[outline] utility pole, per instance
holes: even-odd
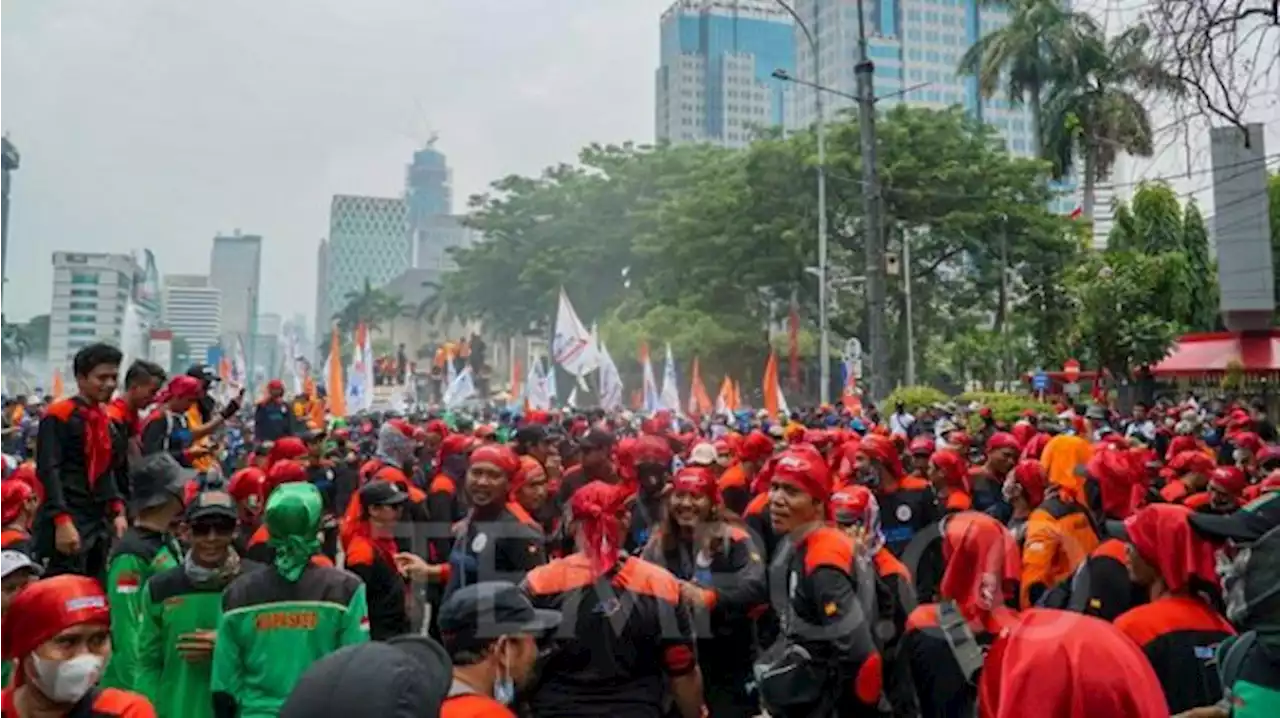
[[[1007,389],[1010,384],[1013,363],[1008,339],[1009,333],[1008,328],[1010,321],[1008,306],[1009,289],[1008,284],[1008,237],[1007,216],[1002,216],[1000,250],[1000,281],[1001,305],[1000,310],[1002,319],[1000,336],[1002,348],[1002,373]]]
[[[873,83],[874,64],[869,59],[865,27],[864,0],[858,0],[859,61],[855,69],[859,102],[859,118],[864,187],[863,192],[865,247],[867,285],[868,333],[870,356],[870,390],[872,401],[880,402],[888,395],[888,350],[885,326],[886,287],[883,228],[876,155],[875,102]]]
[[[904,305],[906,324],[906,357],[905,384],[913,387],[916,383],[915,364],[913,312],[911,262],[911,230],[904,227],[902,233],[902,264],[901,268],[904,291]]]
[[[820,370],[820,404],[830,403],[830,345],[828,317],[828,232],[826,198],[826,138],[823,93],[815,86],[814,91],[816,112],[818,165],[817,169],[819,306],[820,344],[819,348]],[[813,60],[814,84],[821,84],[820,20],[817,0],[814,1],[814,18],[818,31],[811,39]]]

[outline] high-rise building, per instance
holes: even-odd
[[[771,0],[678,0],[661,16],[660,64],[655,76],[656,96],[656,138],[676,143],[709,142],[731,147],[745,147],[753,137],[753,128],[782,125],[786,121],[784,83],[772,77],[774,70],[794,71],[796,39],[791,16]]]
[[[188,350],[187,354],[192,362],[205,362],[209,348],[218,344],[222,333],[221,312],[221,291],[212,285],[207,275],[197,275],[172,274],[164,276],[162,294],[162,321],[173,333],[173,337],[185,341]]]
[[[7,260],[8,256],[7,241],[7,230],[10,207],[10,192],[11,172],[18,169],[20,165],[20,156],[16,148],[6,136],[0,139],[0,160],[2,175],[2,187],[0,187],[0,246],[0,277],[7,277]]]
[[[120,344],[127,310],[132,296],[134,278],[140,271],[132,255],[124,254],[55,252],[52,256],[54,271],[50,319],[49,360],[54,368],[69,369],[75,353],[86,345],[101,342]]]
[[[253,330],[252,323],[258,313],[260,293],[260,282],[262,239],[259,235],[244,235],[237,230],[231,235],[219,235],[214,238],[211,258],[210,283],[221,291],[221,329],[224,348],[232,347],[237,336],[246,345]]]
[[[410,224],[416,226],[418,222],[427,217],[450,214],[452,210],[452,201],[451,174],[445,155],[435,148],[436,137],[432,137],[423,148],[415,152],[412,163],[406,168],[405,192]]]
[[[439,215],[427,218],[414,228],[415,248],[414,268],[435,270],[445,272],[456,269],[456,263],[448,250],[455,248],[468,247],[479,239],[479,232],[463,224],[463,217],[455,215]]]
[[[332,318],[332,314],[328,309],[327,289],[328,283],[328,243],[327,239],[321,239],[317,248],[317,277],[315,301],[315,320],[314,335],[317,342],[325,340],[329,337]]]
[[[324,293],[324,304],[317,316],[330,318],[344,308],[349,293],[361,290],[366,282],[373,287],[380,287],[409,269],[412,263],[413,251],[408,222],[407,204],[404,199],[363,196],[335,195],[331,203],[329,240],[321,249],[325,262],[321,289]],[[328,333],[328,324],[324,323],[324,332]]]

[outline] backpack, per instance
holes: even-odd
[[[962,674],[969,686],[976,686],[978,676],[983,666],[985,655],[983,649],[954,601],[945,601],[937,604],[937,615],[939,626]]]

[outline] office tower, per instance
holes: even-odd
[[[794,71],[796,38],[791,17],[771,0],[678,0],[660,18],[660,64],[655,76],[656,139],[674,143],[709,142],[731,147],[745,147],[753,137],[753,128],[782,125],[785,120],[784,82],[771,77],[774,70]]]
[[[221,307],[222,296],[220,290],[212,285],[207,275],[172,274],[164,276],[162,300],[162,321],[173,334],[173,338],[185,340],[188,350],[187,355],[192,363],[205,363],[209,348],[218,344],[222,334]]]
[[[414,153],[412,163],[406,168],[405,195],[411,224],[415,224],[424,218],[439,215],[451,214],[452,206],[451,171],[448,166],[446,156],[434,147],[437,139],[433,136],[422,148]]]
[[[348,294],[362,290],[366,282],[372,287],[381,287],[410,268],[412,260],[412,245],[407,218],[407,204],[404,199],[343,195],[335,195],[331,203],[329,240],[320,252],[325,255],[324,281],[320,288],[324,293],[323,320],[317,319],[318,328],[322,326],[327,336],[329,321],[346,306]]]
[[[53,367],[69,371],[74,354],[83,346],[105,341],[120,346],[126,311],[132,297],[134,278],[140,272],[132,255],[124,254],[59,252],[52,253],[54,272],[50,318],[49,361]]]
[[[260,293],[260,283],[262,236],[241,234],[238,229],[231,235],[221,235],[214,238],[211,258],[210,283],[221,291],[221,328],[223,349],[231,349],[237,337],[247,345],[247,338],[253,330],[252,323],[258,312]]]

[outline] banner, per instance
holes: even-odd
[[[477,393],[472,372],[472,367],[468,364],[450,384],[444,393],[443,402],[447,408],[458,408],[466,401],[475,397]]]
[[[665,350],[664,375],[660,398],[662,407],[678,414],[681,411],[675,363],[670,343],[666,343]]]
[[[567,373],[576,377],[580,377],[596,369],[599,364],[599,358],[590,333],[578,317],[563,287],[560,289],[559,302],[551,351],[554,363],[564,368]]]
[[[623,397],[624,389],[619,372],[604,343],[599,341],[600,370],[599,375],[599,391],[600,405],[604,409],[609,411],[623,409]]]

